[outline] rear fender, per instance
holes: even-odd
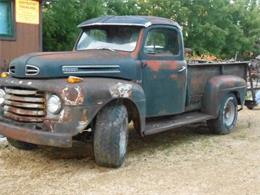
[[[215,76],[208,80],[208,81],[205,88],[203,97],[202,102],[202,112],[206,113],[215,117],[218,117],[219,110],[221,103],[222,99],[225,95],[229,93],[233,93],[237,98],[239,104],[242,105],[244,104],[246,92],[246,81],[242,78],[237,76],[229,75],[223,75],[219,76]]]

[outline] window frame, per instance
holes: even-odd
[[[0,40],[14,40],[16,39],[15,26],[16,22],[15,21],[15,17],[14,2],[13,0],[0,0],[0,2],[3,2],[10,3],[9,10],[10,17],[8,23],[9,21],[11,29],[10,34],[0,34]]]
[[[141,58],[145,60],[166,60],[183,60],[184,56],[183,55],[183,42],[181,30],[176,27],[177,26],[167,25],[153,25],[145,29],[144,36],[144,37],[140,54],[141,54]],[[149,32],[157,29],[165,29],[174,31],[177,33],[177,37],[179,50],[178,54],[166,55],[156,55],[148,54],[144,52],[145,48],[145,45]]]

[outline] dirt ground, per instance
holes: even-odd
[[[219,136],[207,134],[199,134],[194,131],[208,130],[204,124],[195,125],[144,138],[140,138],[134,131],[130,131],[129,150],[126,162],[121,169],[111,169],[99,167],[95,165],[91,151],[91,145],[76,143],[72,149],[62,149],[43,147],[34,151],[20,151],[10,146],[5,142],[0,145],[0,194],[114,194],[217,194],[260,194],[260,109],[252,111],[245,109],[239,113],[238,125],[236,129],[232,134],[224,136]]]

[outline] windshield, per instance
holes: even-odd
[[[99,27],[93,27],[85,29],[81,35],[81,36],[76,47],[77,50],[99,49],[118,50],[124,51],[128,51],[129,52],[134,50],[136,46],[139,34],[141,28],[140,27],[128,26],[101,26]]]

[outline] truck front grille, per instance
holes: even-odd
[[[16,121],[25,122],[42,122],[45,115],[46,115],[45,102],[45,98],[44,93],[33,89],[10,88],[5,88],[6,96],[5,94],[4,111],[4,115],[5,117]]]

